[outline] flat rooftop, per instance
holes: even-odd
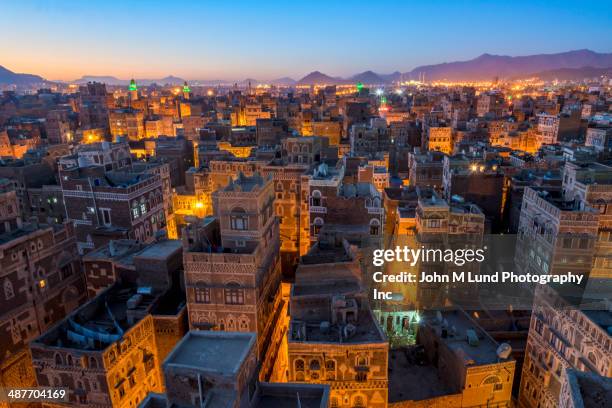
[[[17,239],[47,228],[53,228],[54,231],[58,231],[62,229],[64,225],[52,224],[54,225],[46,224],[24,223],[21,227],[4,233],[0,234],[0,245],[5,244]]]
[[[322,295],[349,294],[354,294],[360,292],[362,289],[359,282],[355,281],[341,280],[343,281],[328,282],[317,284],[310,284],[294,285],[292,291],[292,295],[297,296]]]
[[[162,240],[149,245],[134,255],[134,257],[139,257],[153,259],[158,260],[162,260],[166,259],[178,251],[182,249],[182,241],[178,240]]]
[[[390,349],[388,361],[389,366],[388,373],[388,389],[389,393],[388,398],[389,403],[405,401],[419,401],[452,394],[452,391],[447,387],[439,376],[437,368],[433,365],[426,361],[424,355],[419,358],[419,346],[407,347],[409,348]]]
[[[305,325],[305,339],[299,339],[293,338],[293,334],[289,333],[289,342],[322,343],[348,344],[388,342],[386,338],[380,329],[370,310],[359,310],[357,321],[354,323],[355,329],[354,333],[348,337],[343,335],[339,325],[330,325],[329,329],[321,330],[321,321],[313,322],[308,322],[292,320],[291,324],[300,324]]]
[[[38,338],[33,342],[48,346],[84,350],[104,350],[111,344],[121,339],[124,333],[149,314],[158,296],[147,291],[139,293],[139,288],[135,286],[127,286],[116,283],[85,304],[78,308],[57,325]],[[137,295],[137,302],[133,297]],[[128,306],[128,299],[132,304]]]
[[[236,375],[239,371],[241,366],[246,359],[250,351],[254,347],[256,339],[255,333],[244,333],[213,331],[190,331],[175,347],[163,363],[164,367],[169,366],[188,368],[221,375]]]
[[[109,244],[99,247],[88,253],[83,258],[84,261],[90,261],[98,259],[103,260],[110,260],[108,259],[118,260],[132,253],[136,252],[142,248],[142,245],[135,240],[125,239],[111,240]]]
[[[439,339],[450,349],[463,359],[465,365],[484,365],[493,363],[498,361],[497,350],[499,344],[495,341],[479,327],[477,323],[470,318],[464,311],[455,309],[441,311],[442,322],[439,321],[435,312],[427,312],[423,317],[428,326],[434,329]],[[478,344],[474,346],[469,344],[467,340],[467,330],[473,330],[478,337]],[[444,323],[448,333],[446,337],[442,337],[442,330]]]

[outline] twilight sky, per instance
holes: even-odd
[[[362,1],[314,0],[257,1],[225,0],[220,1],[146,0],[0,1],[0,18],[3,26],[0,43],[0,64],[13,71],[38,74],[48,79],[72,80],[84,75],[112,75],[122,78],[157,78],[171,74],[189,79],[270,79],[286,76],[298,78],[316,69],[331,75],[346,76],[370,69],[376,72],[408,71],[419,65],[469,59],[484,53],[512,55],[559,52],[585,48],[600,52],[612,52],[612,1],[516,0],[481,1],[447,0]]]

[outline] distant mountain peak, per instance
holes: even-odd
[[[490,80],[495,77],[510,78],[545,71],[561,69],[574,69],[589,66],[595,68],[604,68],[612,66],[612,53],[599,53],[586,49],[553,54],[541,54],[512,57],[485,53],[471,60],[451,62],[440,64],[420,66],[405,74],[412,78],[418,78],[424,75],[427,80],[466,80],[471,81]]]
[[[340,81],[336,78],[334,78],[319,71],[313,71],[298,81],[299,84],[305,85],[326,84],[330,84],[337,83]]]
[[[19,85],[29,85],[46,82],[45,79],[37,75],[22,73],[16,73],[10,70],[5,67],[0,65],[0,84]]]

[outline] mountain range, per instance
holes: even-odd
[[[289,77],[285,77],[270,81],[261,81],[251,78],[240,81],[222,80],[194,80],[189,83],[211,85],[236,83],[256,85],[260,83],[283,85],[343,84],[360,82],[371,85],[382,85],[399,80],[420,79],[424,77],[426,81],[436,80],[467,81],[490,80],[496,77],[517,79],[536,76],[544,80],[556,79],[577,79],[602,75],[610,72],[612,67],[612,53],[599,53],[584,49],[553,54],[540,54],[514,57],[501,55],[483,54],[471,60],[420,66],[410,71],[402,73],[398,71],[388,74],[376,73],[368,70],[346,78],[336,77],[317,71],[313,71],[297,81]],[[30,85],[47,81],[38,75],[14,73],[0,65],[0,84]],[[94,76],[88,75],[70,82],[79,84],[91,81],[103,82],[109,85],[127,85],[130,79],[121,79],[111,76]],[[182,78],[171,75],[160,79],[135,79],[139,85],[149,85],[153,83],[179,85],[186,81]]]
[[[2,66],[0,66],[0,84],[5,84],[24,85],[42,83],[46,81],[43,78],[37,75],[19,73],[15,73],[9,70]]]

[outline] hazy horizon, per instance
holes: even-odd
[[[276,1],[255,5],[241,0],[230,4],[204,4],[186,1],[165,2],[155,1],[142,5],[112,0],[104,2],[52,1],[36,1],[25,4],[11,3],[3,5],[6,41],[0,53],[0,65],[14,72],[36,74],[50,80],[72,81],[84,76],[112,76],[122,79],[136,78],[157,79],[171,75],[190,80],[237,80],[247,78],[269,80],[285,77],[298,79],[315,70],[331,76],[346,77],[369,70],[382,74],[410,71],[417,66],[472,59],[484,53],[514,56],[555,53],[583,49],[599,52],[612,52],[612,26],[609,19],[612,3],[604,1],[517,1],[494,4],[484,1],[462,3],[446,0],[431,4],[409,4],[393,1],[381,1],[374,4],[359,2],[352,5],[315,1],[304,4],[285,4]]]

